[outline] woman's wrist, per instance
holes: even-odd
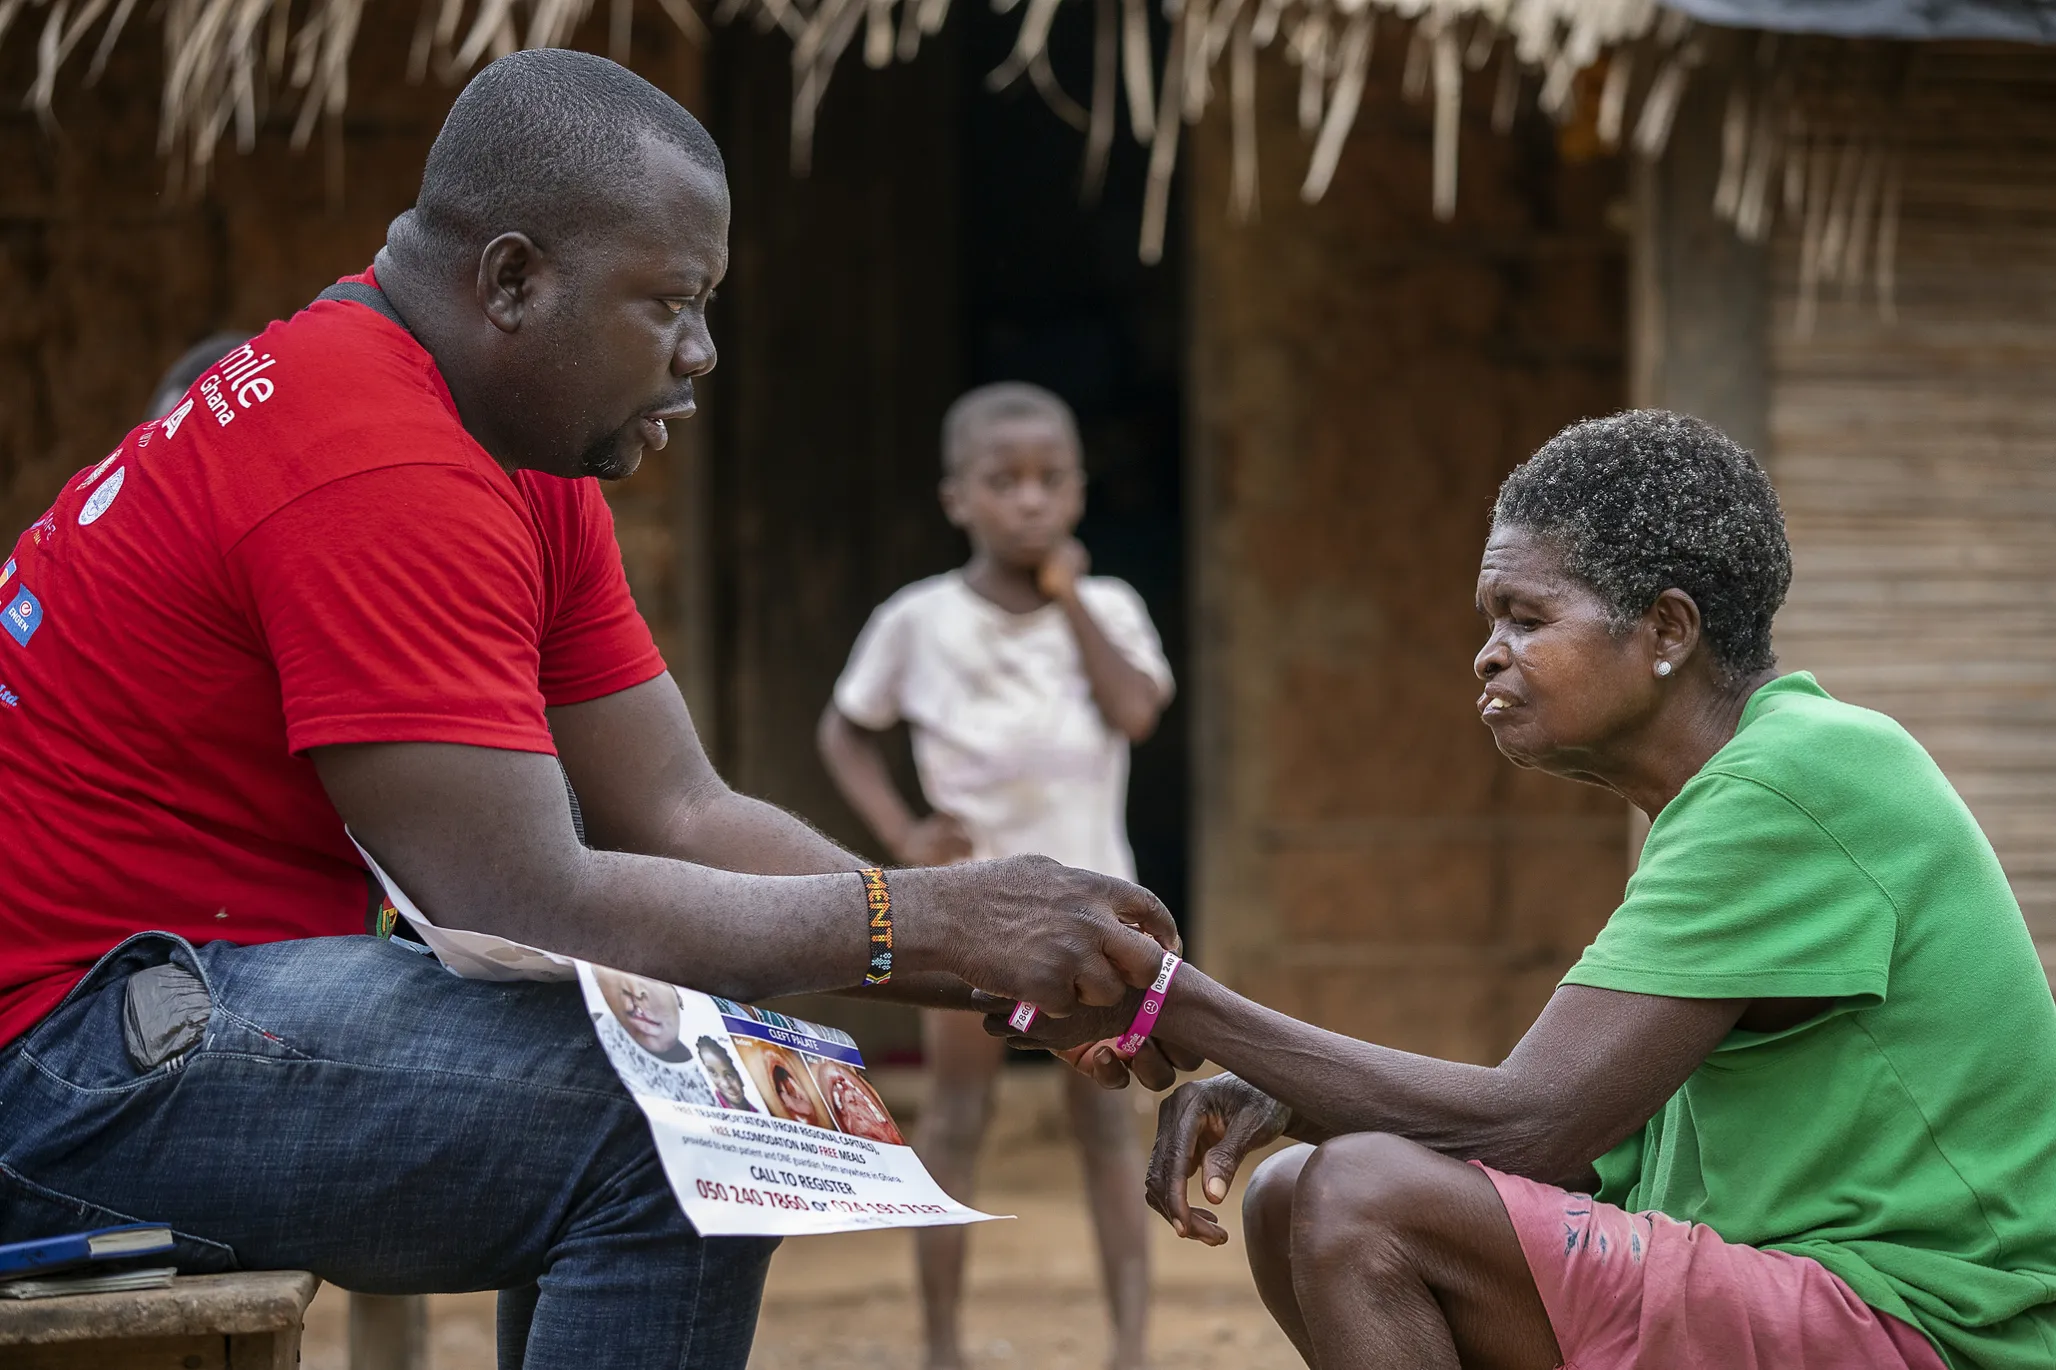
[[[1218,998],[1223,991],[1218,984],[1188,961],[1178,971],[1173,986],[1166,995],[1152,1035],[1158,1040],[1195,1055],[1207,1056]]]

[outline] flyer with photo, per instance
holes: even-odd
[[[615,1070],[649,1121],[659,1158],[685,1213],[702,1235],[799,1235],[875,1228],[950,1225],[993,1219],[950,1198],[925,1170],[869,1079],[854,1040],[839,1030],[559,955],[487,934],[439,928],[424,916],[360,845],[358,850],[385,890],[395,917],[404,917],[453,975],[482,979],[578,980],[594,1030]]]
[[[650,1123],[660,1159],[688,1217],[703,1235],[795,1235],[879,1227],[959,1224],[990,1219],[950,1198],[925,1171],[871,1083],[853,1040],[841,1031],[580,961],[576,970],[600,1041]]]

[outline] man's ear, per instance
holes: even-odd
[[[542,266],[542,253],[525,233],[511,232],[500,235],[487,244],[480,257],[476,286],[478,301],[485,316],[501,331],[512,334],[520,328],[527,308],[533,301],[536,277]]]
[[[1663,591],[1644,616],[1651,633],[1654,657],[1659,661],[1668,661],[1674,669],[1683,666],[1695,653],[1702,635],[1702,618],[1696,602],[1684,590],[1672,588]]]

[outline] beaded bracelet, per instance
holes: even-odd
[[[863,983],[868,987],[882,986],[890,981],[893,965],[893,938],[890,891],[883,870],[878,868],[863,868],[860,872],[864,885],[869,917],[870,959]]]

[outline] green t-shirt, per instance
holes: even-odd
[[[1749,700],[1736,734],[1657,817],[1623,903],[1563,982],[1677,998],[1829,997],[1831,1010],[1785,1033],[1732,1032],[1641,1131],[1599,1161],[1604,1200],[1710,1226],[1727,1240],[1815,1258],[1869,1304],[1923,1329],[1957,1370],[2026,1370],[2056,1366],[2056,1004],[2001,866],[1971,814],[1930,756],[1891,718],[1831,699],[1807,673],[1777,678]]]

